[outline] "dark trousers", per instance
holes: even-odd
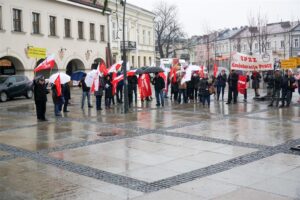
[[[97,95],[96,98],[96,109],[99,110],[101,109],[101,107],[102,95]]]
[[[160,105],[164,106],[164,94],[163,90],[155,90],[155,94],[156,98],[157,106],[161,106]]]
[[[183,96],[183,102],[186,103],[187,103],[187,90],[185,89],[179,89],[179,91],[178,100],[177,98],[179,105],[181,102],[181,96]]]
[[[210,95],[208,94],[204,95],[202,97],[202,103],[204,106],[206,101],[209,107],[210,105]]]
[[[117,91],[116,95],[117,97],[117,101],[118,103],[122,103],[123,99],[123,87],[117,87]]]
[[[279,104],[280,96],[280,91],[282,90],[278,89],[273,89],[272,98],[271,103],[270,101],[270,105],[273,105],[274,101],[276,101],[276,105],[278,108]]]
[[[138,99],[137,94],[137,86],[135,85],[132,89],[133,93],[135,97],[135,103],[137,103],[137,97]]]
[[[194,98],[194,88],[188,88],[187,91],[187,97],[191,100],[195,99]]]
[[[112,99],[112,97],[109,97],[105,96],[105,104],[106,108],[110,108]]]
[[[244,98],[244,100],[247,100],[247,89],[245,89]]]
[[[178,91],[174,92],[173,93],[174,97],[174,101],[177,101],[178,97]]]
[[[217,99],[218,101],[220,97],[220,93],[222,96],[222,100],[224,100],[224,98],[225,86],[217,86]]]
[[[41,119],[41,120],[45,119],[46,105],[46,101],[37,101],[35,102],[36,106],[36,109],[37,119]]]
[[[198,89],[196,88],[195,87],[193,92],[194,94],[194,99],[196,102],[198,95]]]
[[[63,111],[66,112],[67,110],[67,108],[69,103],[69,99],[65,99],[64,106],[63,107]]]
[[[233,102],[236,103],[237,103],[237,100],[238,92],[236,88],[229,87],[228,96],[228,103],[232,103],[231,102],[233,98]]]
[[[286,100],[287,104],[285,105],[289,106],[291,102],[292,98],[292,96],[293,92],[290,90],[282,90],[282,104],[284,107],[285,103]]]

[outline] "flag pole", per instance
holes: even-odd
[[[124,112],[125,114],[128,113],[129,106],[128,95],[128,86],[127,71],[127,67],[126,65],[127,61],[126,56],[125,39],[125,16],[126,4],[126,0],[121,1],[123,2],[123,49],[121,49],[123,52],[123,62],[122,64],[124,80]]]

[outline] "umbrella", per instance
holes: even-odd
[[[50,76],[49,81],[49,82],[54,84],[58,76],[60,76],[60,83],[63,84],[67,83],[71,80],[70,76],[64,73],[60,72],[59,72],[57,73],[56,73]]]
[[[86,82],[87,87],[91,87],[94,81],[94,79],[98,76],[98,72],[97,70],[93,70],[89,72],[88,72],[85,79],[85,84]]]
[[[145,68],[144,73],[155,73],[164,72],[164,70],[160,67],[150,67],[146,69]]]
[[[71,79],[71,80],[80,81],[86,74],[86,73],[81,71],[77,71],[73,73],[72,72]]]

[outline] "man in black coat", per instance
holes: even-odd
[[[66,83],[62,85],[63,87],[64,104],[63,108],[63,112],[69,112],[67,108],[69,103],[69,99],[71,98],[71,95],[69,83]]]
[[[230,104],[233,98],[233,102],[234,104],[237,103],[238,89],[237,90],[238,80],[238,74],[233,70],[232,69],[229,75],[227,80],[229,88],[228,93],[228,100],[226,104]]]
[[[37,119],[40,121],[47,121],[45,117],[46,109],[47,95],[49,92],[46,88],[46,86],[44,77],[42,77],[37,80],[34,81],[34,99],[36,107]]]
[[[165,83],[164,79],[160,76],[159,77],[159,73],[155,73],[155,77],[153,79],[152,83],[154,86],[155,90],[155,94],[157,103],[156,106],[158,106],[162,105],[163,108],[164,104],[164,96],[163,91],[165,87]]]
[[[292,95],[295,90],[296,86],[295,84],[296,82],[295,78],[293,76],[293,72],[290,70],[288,70],[286,75],[283,77],[282,84],[282,103],[280,107],[284,107],[285,105],[285,101],[287,102],[286,106],[289,107],[290,104],[292,99]]]
[[[279,105],[280,95],[282,83],[282,76],[280,72],[280,70],[276,70],[274,75],[272,79],[273,80],[269,79],[268,81],[270,82],[271,80],[273,82],[269,84],[272,85],[273,89],[272,94],[272,99],[269,105],[267,106],[271,107],[273,106],[273,102],[276,101],[276,106],[278,107]]]
[[[138,81],[137,76],[133,75],[135,76],[128,76],[127,81],[128,79],[128,89],[129,87],[131,91],[130,91],[132,94],[132,99],[133,97],[133,93],[135,97],[135,102],[137,105],[137,87]]]

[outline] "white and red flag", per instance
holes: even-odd
[[[38,72],[43,70],[52,69],[55,65],[55,56],[56,55],[52,54],[49,56],[41,63],[34,69],[34,72]]]

